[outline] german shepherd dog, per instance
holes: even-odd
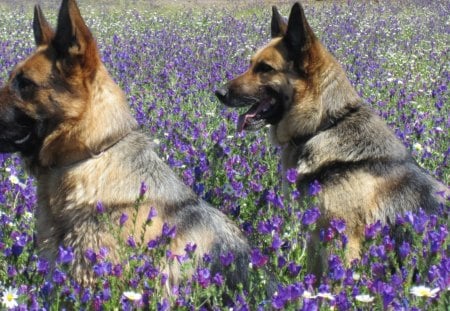
[[[38,203],[35,211],[37,244],[40,254],[54,266],[59,246],[72,247],[75,258],[69,272],[74,279],[84,286],[92,286],[94,278],[93,269],[85,254],[88,249],[98,252],[102,246],[108,248],[110,260],[119,261],[119,245],[117,236],[112,233],[111,226],[119,228],[119,219],[124,212],[131,219],[124,224],[121,233],[124,239],[132,235],[137,243],[146,243],[162,235],[163,224],[176,227],[176,235],[170,243],[169,248],[173,255],[184,255],[187,243],[195,243],[197,259],[207,252],[213,258],[211,270],[221,272],[231,286],[247,282],[249,245],[237,226],[223,214],[197,197],[156,154],[151,140],[137,129],[137,123],[131,114],[123,92],[110,76],[101,61],[94,38],[86,25],[74,0],[64,0],[60,8],[56,32],[49,26],[39,6],[35,7],[33,24],[34,36],[37,47],[34,53],[16,66],[13,70],[6,85],[0,89],[0,152],[5,153],[19,152],[27,168],[37,182]],[[178,282],[181,275],[179,264],[167,264],[160,268],[169,274],[168,286]],[[234,253],[236,269],[232,272],[221,269],[219,256],[230,252]],[[101,203],[112,224],[98,221],[97,202]],[[147,224],[147,219],[152,206],[158,214]],[[143,182],[148,189],[138,202]]]
[[[359,257],[365,226],[378,220],[392,225],[397,214],[421,208],[429,213],[438,212],[444,205],[449,189],[428,175],[414,161],[405,147],[382,120],[364,104],[347,78],[343,69],[316,37],[306,19],[302,6],[298,3],[293,5],[288,21],[273,7],[271,26],[272,40],[252,57],[248,70],[228,83],[224,88],[216,91],[216,95],[221,102],[230,107],[251,107],[238,118],[238,130],[257,130],[269,124],[272,141],[282,147],[282,166],[285,176],[288,169],[296,168],[298,174],[297,185],[298,189],[306,189],[311,181],[318,180],[321,185],[321,191],[318,195],[321,215],[316,236],[308,245],[309,267],[320,274],[325,263],[313,264],[320,262],[312,255],[317,252],[317,235],[320,228],[326,228],[333,217],[346,220],[346,233],[348,237],[347,262]]]

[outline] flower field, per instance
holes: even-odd
[[[348,267],[344,266],[345,220],[335,219],[322,235],[322,245],[330,250],[328,275],[320,282],[306,272],[305,244],[320,212],[315,206],[315,194],[321,186],[313,183],[309,193],[300,193],[292,188],[293,201],[282,196],[279,150],[269,144],[268,131],[235,133],[238,111],[224,108],[214,96],[214,90],[247,68],[250,55],[270,39],[271,4],[255,1],[244,4],[225,0],[220,7],[177,3],[164,5],[142,0],[128,1],[103,1],[79,0],[80,11],[96,38],[104,62],[114,79],[125,91],[134,115],[145,132],[157,142],[159,154],[196,193],[226,214],[239,225],[252,244],[250,290],[227,293],[222,275],[210,275],[207,256],[193,275],[171,290],[173,295],[164,297],[162,285],[166,278],[158,264],[170,256],[164,247],[173,233],[166,231],[164,241],[137,246],[132,240],[124,241],[123,263],[114,264],[105,260],[105,253],[86,253],[99,280],[95,288],[83,289],[64,273],[74,257],[71,250],[60,247],[58,268],[49,274],[48,264],[37,256],[33,234],[36,197],[34,181],[23,170],[18,155],[0,155],[0,309],[31,310],[59,310],[70,303],[77,310],[135,310],[199,310],[203,309],[262,310],[274,309],[299,310],[450,310],[450,263],[449,204],[437,215],[427,215],[421,212],[399,215],[397,225],[410,234],[411,242],[396,240],[388,228],[378,222],[366,227],[363,257]],[[311,26],[322,41],[343,65],[353,85],[370,106],[386,121],[424,169],[447,185],[450,181],[450,82],[450,2],[429,0],[395,1],[304,1],[305,10]],[[0,86],[5,83],[13,66],[34,50],[32,23],[33,4],[28,1],[10,1],[0,2]],[[54,26],[59,3],[44,0],[41,8]],[[189,268],[193,246],[188,244],[182,264]],[[222,265],[233,270],[233,255],[221,257]],[[270,281],[275,284],[276,292],[268,297],[264,288]],[[291,4],[284,2],[277,7],[287,16]],[[226,292],[230,299],[221,299]]]

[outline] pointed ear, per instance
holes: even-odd
[[[54,32],[45,18],[39,5],[34,6],[33,30],[34,34],[35,42],[37,46],[46,45],[50,43],[54,36]]]
[[[95,41],[89,29],[82,18],[75,0],[63,0],[58,17],[58,24],[55,37],[53,43],[54,47],[61,57],[74,61],[75,60],[79,60],[79,64],[86,69],[95,69],[100,61]]]
[[[302,6],[298,2],[292,7],[288,22],[287,31],[285,37],[285,39],[287,42],[294,50],[299,52],[308,50],[312,43],[315,39],[315,36],[306,19]]]
[[[272,6],[272,10],[271,31],[271,37],[274,38],[284,36],[286,32],[287,26],[287,20],[285,17],[281,16],[276,6]]]

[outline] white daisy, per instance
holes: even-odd
[[[312,295],[312,293],[306,290],[305,290],[302,295],[303,298],[310,299],[316,298],[316,296]]]
[[[131,291],[127,291],[122,294],[128,299],[132,301],[137,301],[142,299],[142,295],[139,293],[138,293]]]
[[[374,297],[367,294],[359,294],[361,295],[356,295],[355,298],[356,300],[361,302],[368,303],[372,302],[374,299]]]
[[[17,289],[9,287],[3,294],[2,299],[2,303],[6,308],[11,309],[18,306],[17,299],[18,298]]]
[[[427,297],[431,298],[435,297],[438,292],[439,292],[440,288],[431,289],[431,288],[421,285],[417,286],[415,286],[411,287],[410,292],[412,294],[418,297]]]
[[[319,297],[330,300],[333,301],[331,300],[335,300],[334,296],[330,293],[325,293],[326,292],[322,293],[319,293],[315,296],[318,297]]]

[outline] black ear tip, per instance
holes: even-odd
[[[279,12],[278,11],[278,10],[276,6],[274,4],[272,7],[272,11],[274,14]]]
[[[303,11],[303,8],[299,2],[297,2],[293,5],[292,9],[293,13],[295,10],[295,12],[299,12]]]
[[[40,8],[39,4],[36,4],[34,7],[34,11],[35,15],[37,15],[41,12],[41,8]]]

